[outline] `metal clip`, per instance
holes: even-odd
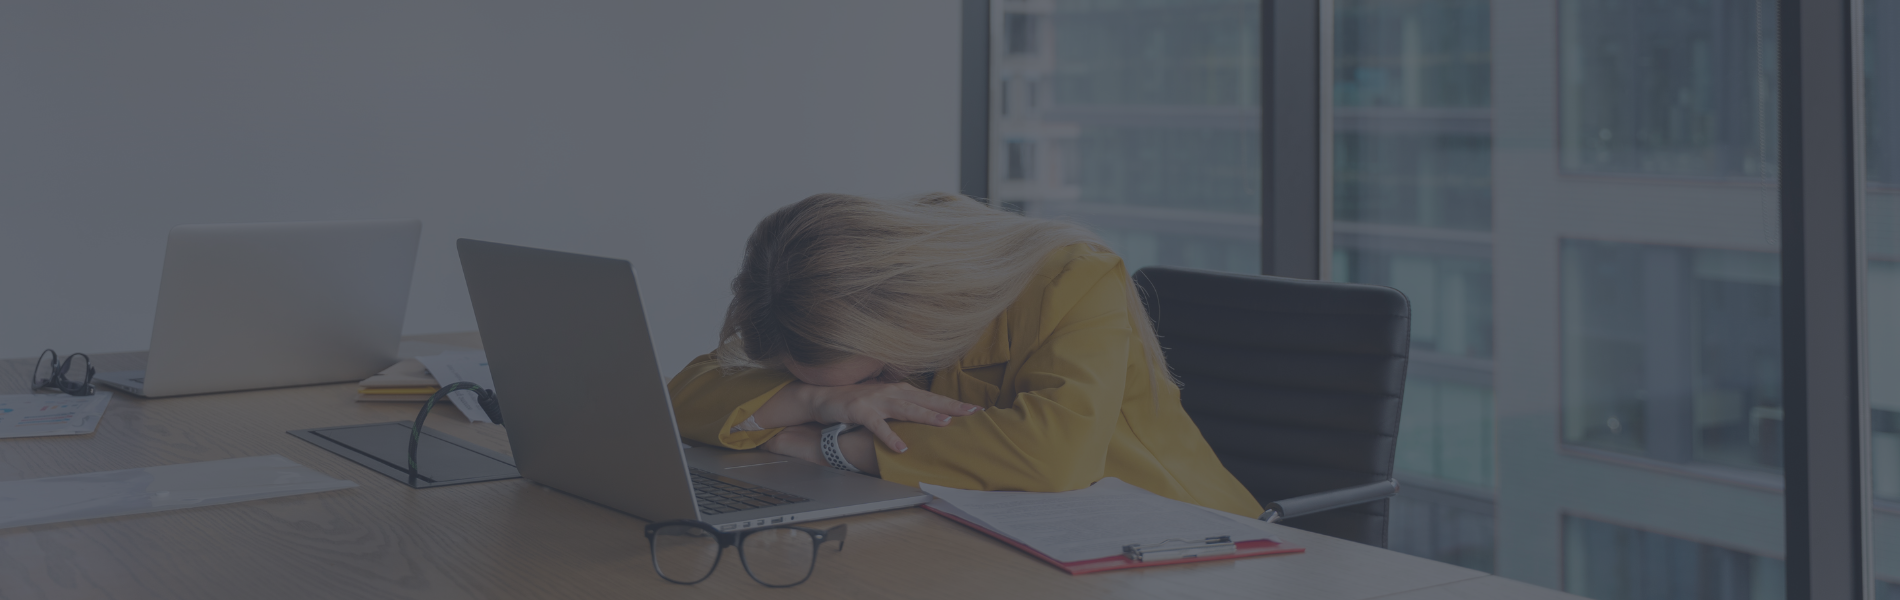
[[[1180,540],[1172,539],[1152,544],[1132,544],[1123,546],[1123,555],[1126,559],[1142,562],[1234,554],[1237,550],[1236,546],[1229,536],[1219,536],[1196,540]]]

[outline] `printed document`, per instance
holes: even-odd
[[[454,383],[465,381],[474,383],[491,392],[495,391],[491,372],[483,351],[465,351],[447,352],[431,356],[420,356],[415,359],[424,365],[440,387],[445,387]],[[466,418],[473,422],[491,422],[478,404],[476,395],[470,391],[458,391],[450,394],[447,398]]]
[[[356,487],[354,482],[331,478],[276,454],[211,461],[0,482],[0,529],[4,528],[222,504]]]
[[[44,394],[0,395],[0,438],[87,434],[95,430],[111,398],[111,393],[101,391],[90,396],[48,395]]]
[[[1125,545],[1197,540],[1226,535],[1236,542],[1271,538],[1246,518],[1163,497],[1109,476],[1082,490],[1055,493],[978,491],[954,489],[923,483],[920,488],[939,499],[931,505],[940,509],[945,502],[956,510],[948,511],[1011,538],[1059,562],[1068,563],[1120,555]]]

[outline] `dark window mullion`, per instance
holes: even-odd
[[[1261,267],[1264,274],[1311,279],[1325,279],[1330,256],[1331,219],[1330,184],[1330,92],[1325,75],[1330,70],[1332,1],[1266,0],[1262,7],[1261,75],[1262,143]]]
[[[987,201],[989,194],[990,128],[989,124],[990,96],[990,0],[963,0],[961,18],[960,147],[959,193]]]
[[[1870,524],[1865,396],[1861,379],[1861,279],[1864,269],[1861,236],[1860,97],[1858,93],[1860,22],[1853,0],[1781,1],[1778,8],[1781,46],[1781,218],[1783,302],[1787,580],[1790,600],[1872,597],[1867,528]]]

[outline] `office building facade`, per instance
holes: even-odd
[[[1778,205],[1779,123],[1776,4],[1768,0],[1336,0],[1330,17],[1331,279],[1393,286],[1413,301],[1413,346],[1397,464],[1405,489],[1393,503],[1392,548],[1594,598],[1780,598],[1783,594],[1781,308]],[[1260,3],[1234,0],[1028,0],[992,2],[990,196],[1015,211],[1083,222],[1099,230],[1135,269],[1152,263],[1260,273]],[[1867,347],[1873,431],[1875,576],[1900,583],[1900,439],[1900,377],[1879,367],[1900,360],[1900,319],[1877,309],[1900,300],[1900,115],[1880,107],[1900,83],[1900,55],[1879,40],[1881,23],[1900,24],[1900,1],[1867,0]]]

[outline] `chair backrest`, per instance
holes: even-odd
[[[1222,462],[1262,503],[1389,479],[1392,475],[1409,346],[1410,309],[1404,294],[1387,287],[1164,267],[1146,267],[1134,274],[1170,365],[1183,384],[1182,403]],[[1287,525],[1385,548],[1390,501],[1383,500],[1282,521]]]

